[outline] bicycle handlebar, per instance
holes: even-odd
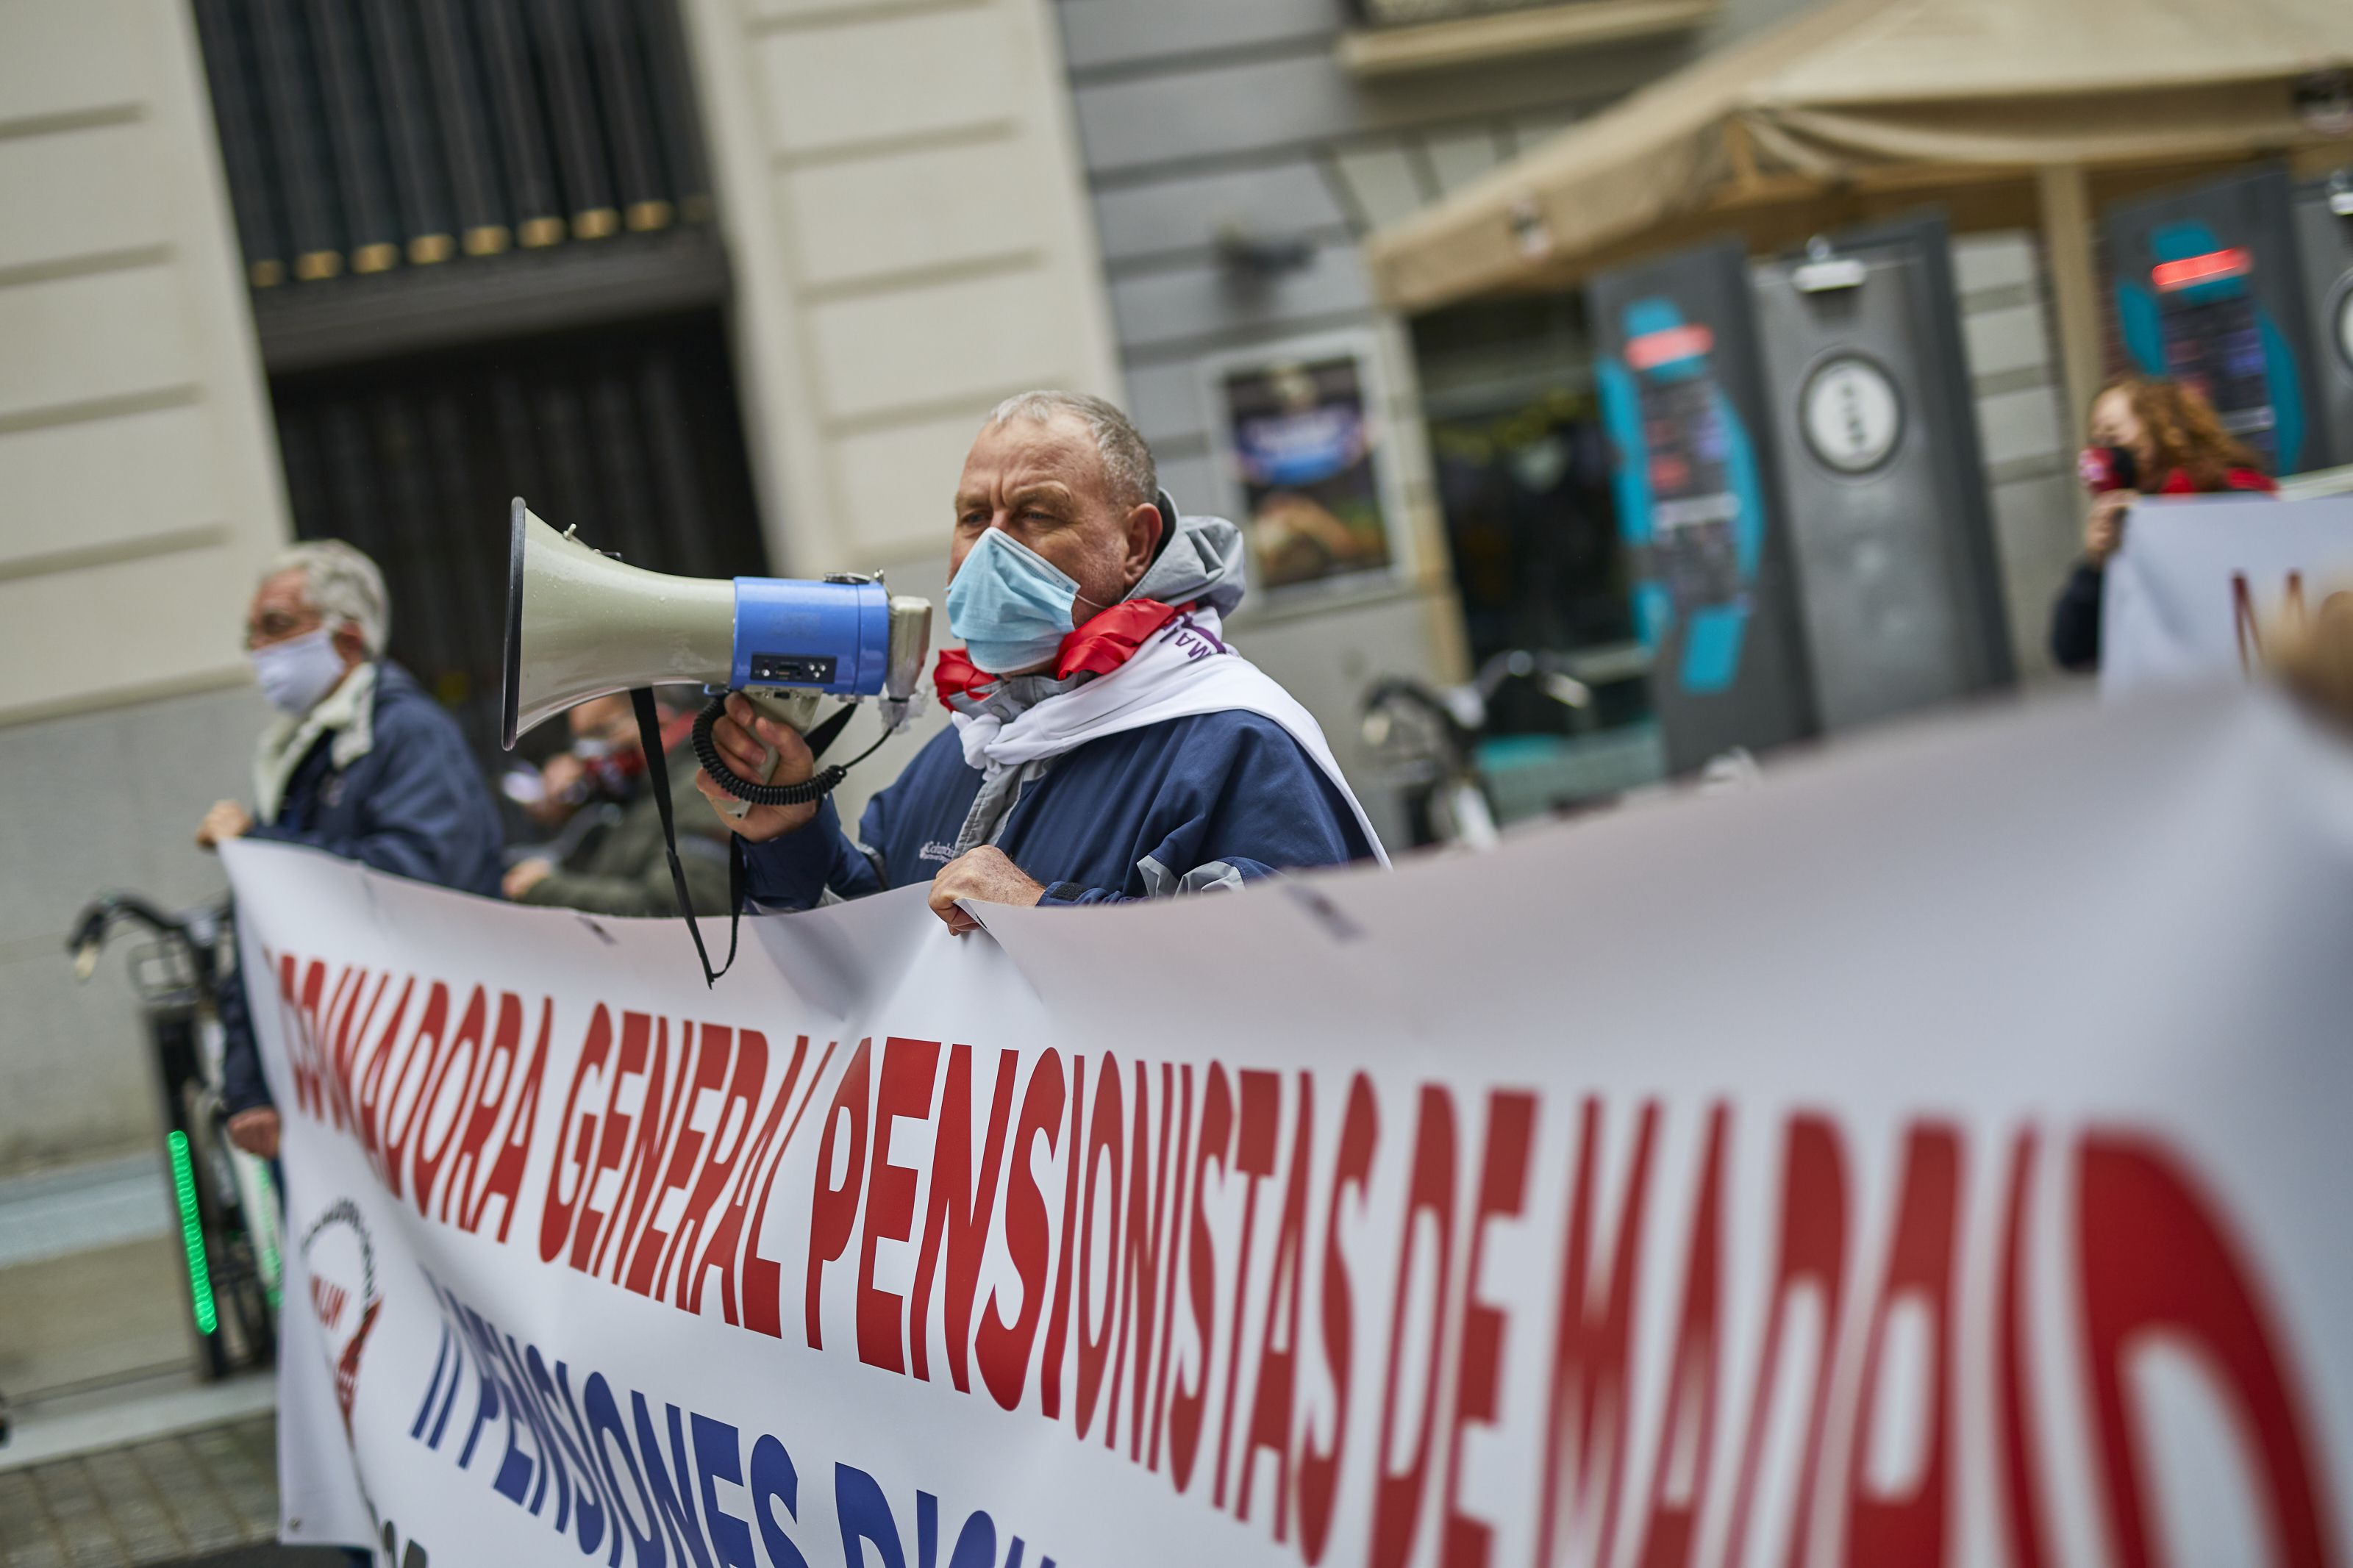
[[[85,981],[94,973],[98,959],[113,927],[125,920],[144,926],[160,937],[175,939],[185,945],[200,973],[210,970],[203,956],[206,943],[211,940],[211,921],[195,918],[197,910],[180,916],[167,915],[148,900],[135,894],[110,890],[92,900],[79,914],[65,944],[75,963],[77,979]]]

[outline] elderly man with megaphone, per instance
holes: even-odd
[[[856,842],[843,833],[831,800],[744,808],[706,773],[696,782],[748,847],[748,892],[765,905],[792,910],[928,880],[931,908],[959,933],[976,926],[958,900],[1026,905],[1107,903],[1234,887],[1277,870],[1387,857],[1310,713],[1225,642],[1221,622],[1243,595],[1240,531],[1225,519],[1181,517],[1157,481],[1150,448],[1118,408],[1090,395],[1042,391],[1010,398],[993,412],[969,451],[956,491],[947,604],[951,629],[965,646],[939,655],[934,686],[954,719],[866,808]],[[816,762],[801,736],[734,695],[711,734],[734,769],[787,785],[810,778]]]

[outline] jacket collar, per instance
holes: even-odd
[[[255,773],[257,816],[265,823],[275,821],[283,803],[284,792],[298,766],[322,735],[332,735],[329,758],[336,770],[346,770],[372,749],[374,712],[379,680],[379,665],[371,660],[356,666],[332,692],[302,716],[280,716],[262,733],[258,747]]]

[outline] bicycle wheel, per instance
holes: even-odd
[[[190,1284],[199,1299],[198,1323],[203,1327],[207,1300],[216,1327],[207,1332],[213,1376],[266,1363],[274,1352],[274,1327],[258,1247],[246,1218],[244,1200],[232,1160],[236,1152],[224,1136],[217,1101],[207,1087],[193,1079],[183,1085],[184,1113],[188,1132],[188,1158],[194,1173],[197,1217],[203,1238],[204,1287],[198,1290],[193,1257]]]

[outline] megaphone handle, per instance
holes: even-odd
[[[803,732],[807,731],[820,704],[816,693],[800,689],[742,689],[742,693],[760,716]],[[776,749],[763,745],[764,758],[755,780],[762,784],[770,784],[779,757]],[[718,805],[721,812],[732,820],[740,820],[752,809],[752,803],[731,796]]]
[[[753,807],[751,802],[728,795],[715,803],[717,809],[730,820],[742,820]],[[765,784],[771,781],[779,754],[774,748],[763,746],[764,759],[756,776],[759,783]]]

